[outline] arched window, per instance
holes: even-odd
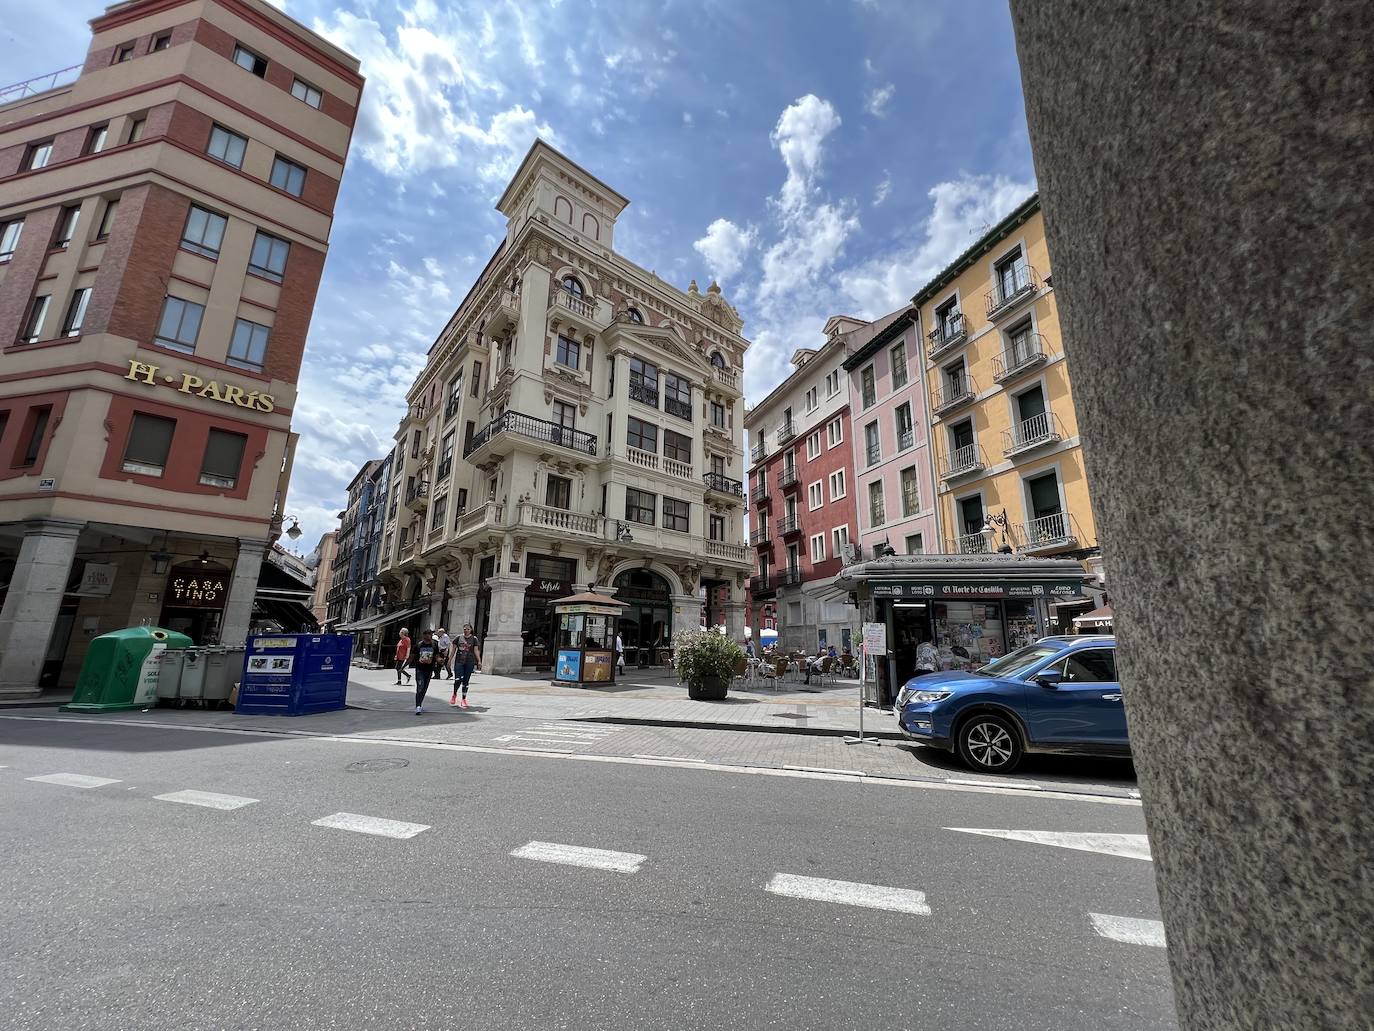
[[[710,363],[717,368],[726,368],[726,363],[724,357],[719,351],[714,351],[710,357]]]
[[[562,279],[562,287],[573,296],[581,299],[585,293],[582,285],[579,280],[569,274]]]
[[[636,324],[643,324],[643,317],[639,310],[631,306],[627,311],[627,315],[630,322]]]

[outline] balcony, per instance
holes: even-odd
[[[1059,512],[1040,517],[1023,524],[1020,528],[1018,552],[1026,554],[1033,554],[1073,547],[1078,543],[1070,517],[1067,513]]]
[[[415,539],[399,541],[397,552],[398,561],[403,561],[413,556],[415,549]]]
[[[957,377],[945,377],[941,388],[936,390],[933,399],[932,416],[941,417],[973,401],[977,395],[978,388],[972,377],[965,374]]]
[[[795,423],[789,419],[779,426],[777,433],[777,438],[780,445],[789,442],[795,435]]]
[[[709,472],[704,475],[703,481],[707,490],[734,498],[742,499],[744,495],[743,485],[742,481],[733,479],[719,473]]]
[[[967,323],[963,313],[955,312],[950,315],[939,325],[928,333],[928,343],[927,356],[929,360],[934,360],[966,342],[968,338]]]
[[[711,379],[717,385],[729,391],[738,392],[739,388],[739,375],[738,370],[719,367],[713,365],[711,369]]]
[[[764,575],[757,575],[750,578],[750,590],[752,595],[757,596],[773,593],[776,588],[776,581],[765,573]]]
[[[750,562],[752,557],[747,546],[722,541],[707,539],[705,543],[705,553],[707,557],[734,562]]]
[[[973,555],[990,554],[991,552],[987,535],[980,532],[974,532],[957,537],[951,544],[950,552],[954,554]]]
[[[691,423],[693,417],[691,404],[674,397],[665,397],[663,409],[665,413]]]
[[[1009,457],[1022,454],[1047,445],[1059,442],[1063,438],[1053,412],[1046,412],[1031,417],[1013,426],[1012,430],[1003,432],[1003,455]]]
[[[942,457],[940,461],[940,475],[942,480],[950,481],[980,472],[986,467],[981,449],[976,442],[953,450],[948,456]]]
[[[906,429],[898,431],[898,451],[904,451],[914,446],[914,429]]]
[[[476,433],[464,448],[463,457],[467,459],[485,449],[494,453],[499,449],[487,445],[495,445],[503,440],[522,439],[562,447],[592,457],[597,455],[597,437],[592,434],[514,411],[507,411],[493,420]]]
[[[637,380],[632,378],[629,383],[627,392],[629,399],[657,408],[659,404],[659,392],[657,382],[650,382],[642,380]]]
[[[425,510],[428,506],[429,486],[428,482],[420,482],[411,485],[406,491],[404,504],[407,508],[417,512]]]
[[[515,327],[519,322],[520,295],[508,289],[502,289],[493,300],[483,327],[483,334],[497,336],[507,329]]]
[[[1034,268],[1023,262],[1017,264],[1004,273],[1000,270],[994,273],[994,286],[986,295],[986,316],[991,321],[996,321],[1009,314],[1035,293],[1038,288],[1038,280]]]
[[[596,328],[595,320],[595,305],[563,288],[556,288],[551,293],[549,304],[549,309],[560,313],[566,312],[575,316],[590,328]]]
[[[801,532],[798,518],[794,515],[781,518],[777,522],[777,531],[780,536],[785,537]]]
[[[881,459],[881,445],[876,443],[866,446],[866,464],[870,467],[876,465]]]
[[[754,487],[750,493],[750,503],[756,505],[762,505],[768,502],[771,496],[770,491],[766,484],[766,478],[760,477],[758,485]]]
[[[766,454],[766,449],[762,437],[752,444],[750,453],[751,459],[751,463],[756,464],[763,462]]]
[[[556,536],[570,535],[576,537],[603,539],[605,521],[603,516],[577,513],[561,509],[527,502],[520,505],[518,520],[518,525],[548,531]]]
[[[786,567],[778,575],[776,579],[778,586],[787,586],[800,585],[803,581],[802,570],[798,567]]]
[[[999,355],[993,358],[994,382],[1004,383],[1024,373],[1041,366],[1049,359],[1043,335],[1031,333],[1012,340],[1010,347]]]
[[[6,104],[51,90],[69,84],[76,80],[84,65],[78,64],[0,88],[0,104]]]
[[[799,478],[797,473],[795,467],[786,467],[780,473],[778,477],[778,485],[779,489],[785,490],[795,486],[799,483]]]
[[[772,539],[769,527],[766,522],[766,517],[761,516],[760,519],[763,524],[758,527],[751,532],[749,541],[750,545],[756,547],[769,545]]]
[[[665,456],[661,458],[655,453],[628,446],[626,450],[626,459],[632,464],[651,471],[662,472],[673,477],[694,481],[692,466],[688,463]]]
[[[489,501],[478,505],[463,515],[458,526],[458,532],[459,536],[481,529],[491,529],[500,528],[503,524],[504,506],[495,502]]]

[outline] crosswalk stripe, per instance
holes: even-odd
[[[773,875],[766,887],[767,892],[789,897],[894,911],[917,915],[931,915],[924,892],[907,889],[781,873]]]
[[[312,821],[312,825],[373,835],[402,839],[412,838],[426,830],[430,829],[430,825],[426,825],[386,819],[344,812],[340,812]]]
[[[951,827],[946,829],[957,832],[1053,846],[1074,850],[1100,853],[1150,861],[1151,857],[1147,836],[1142,834],[1063,832],[1004,829],[986,829]]]
[[[630,873],[636,872],[647,857],[637,854],[546,842],[533,841],[509,853],[513,857],[536,861]]]
[[[184,790],[155,796],[155,800],[191,805],[225,811],[234,810],[258,802],[258,799],[253,798],[193,790]]]
[[[69,773],[57,773],[53,774],[30,777],[25,780],[84,789],[93,789],[122,782],[115,779]]]
[[[1093,913],[1089,913],[1089,917],[1096,933],[1101,936],[1118,942],[1162,948],[1166,946],[1164,926],[1161,921]]]

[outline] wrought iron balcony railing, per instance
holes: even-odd
[[[789,516],[781,518],[777,522],[777,532],[783,537],[799,532],[800,528],[798,520],[796,516]]]
[[[975,442],[953,450],[940,460],[941,479],[948,480],[968,475],[983,470],[985,465],[981,450]]]
[[[1053,412],[1044,412],[1015,424],[1011,430],[1003,432],[1003,452],[1006,457],[1060,441],[1062,437]]]
[[[465,459],[500,434],[510,434],[545,443],[563,447],[592,456],[597,455],[597,437],[592,434],[514,411],[507,411],[493,420],[476,433],[464,448],[463,456]]]
[[[780,444],[790,441],[795,435],[795,424],[791,419],[781,424],[777,431],[777,437]]]
[[[928,342],[927,357],[932,360],[968,340],[967,320],[961,312],[955,312],[948,315],[933,329],[927,334]]]
[[[1078,543],[1070,515],[1064,511],[1047,515],[1031,520],[1020,527],[1020,542],[1018,550],[1026,553],[1071,547]]]
[[[713,491],[735,497],[743,497],[743,482],[714,472],[709,472],[703,475],[703,481],[707,489]]]
[[[1029,333],[1012,340],[1010,346],[999,355],[993,358],[994,380],[999,383],[1003,382],[1043,364],[1048,360],[1048,353],[1043,336],[1037,333]]]
[[[999,271],[994,274],[993,288],[986,294],[986,313],[989,320],[995,320],[1005,315],[1034,293],[1038,288],[1038,279],[1034,268],[1025,262],[1020,262],[1005,272]]]
[[[941,416],[975,399],[978,388],[972,377],[966,374],[956,377],[945,376],[941,387],[934,392],[932,414]]]
[[[632,378],[628,385],[628,395],[630,399],[657,408],[659,404],[659,392],[657,383]]]
[[[795,467],[785,467],[779,474],[777,483],[780,489],[786,489],[798,484],[799,480]]]

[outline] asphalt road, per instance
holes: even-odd
[[[0,870],[7,976],[0,984],[0,1024],[9,1029],[124,1028],[732,1028],[1155,1029],[1175,1026],[1165,949],[1099,934],[1092,913],[1151,922],[1159,917],[1149,860],[952,831],[949,827],[1143,835],[1142,810],[1129,800],[736,772],[444,750],[396,744],[101,724],[0,720],[0,801],[6,846]],[[156,799],[183,790],[255,800],[227,810]],[[395,838],[314,823],[335,815],[347,827],[377,819],[415,824]],[[114,780],[91,788],[28,779],[57,773]],[[1153,926],[1125,924],[1128,940]]]

